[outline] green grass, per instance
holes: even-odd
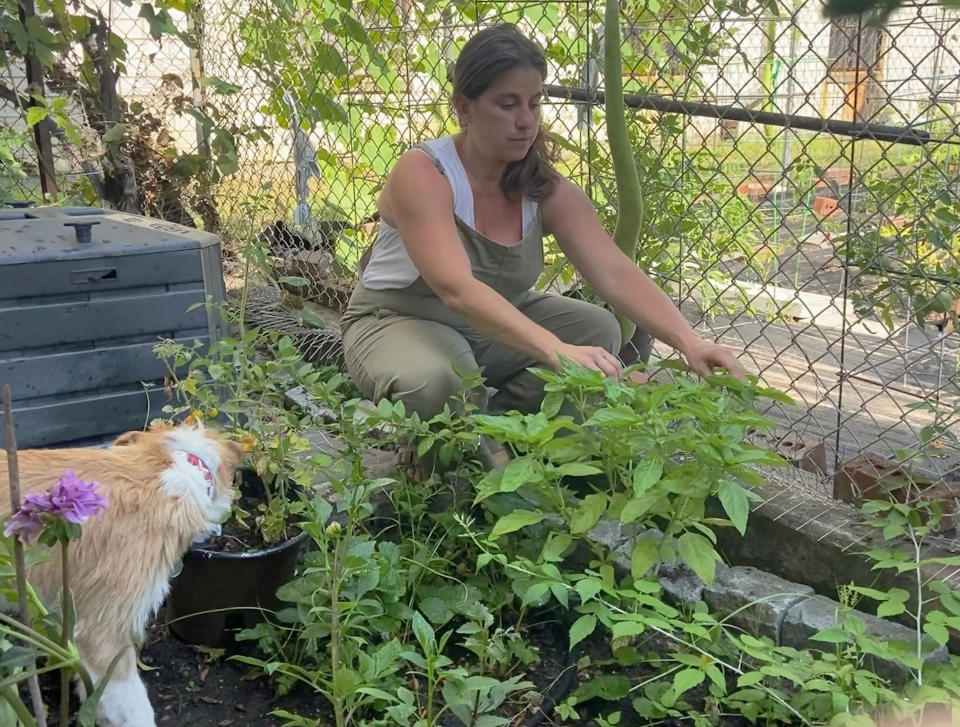
[[[891,165],[905,164],[917,160],[918,152],[915,147],[867,140],[840,139],[827,136],[810,136],[797,134],[790,138],[789,159],[792,164],[801,163],[811,164],[824,169],[837,166],[848,167],[852,153],[855,169],[867,171],[883,159]],[[722,160],[723,171],[731,175],[742,174],[751,171],[779,174],[783,172],[783,163],[786,144],[785,133],[771,141],[761,138],[742,137],[734,140],[729,140],[704,148],[702,152]]]

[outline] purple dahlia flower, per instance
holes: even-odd
[[[20,507],[9,521],[4,529],[4,536],[14,535],[23,542],[31,542],[53,521],[60,519],[78,525],[85,523],[90,517],[96,516],[109,505],[106,499],[95,491],[99,484],[93,481],[87,482],[76,478],[72,470],[65,470],[59,481],[48,492],[28,494]]]

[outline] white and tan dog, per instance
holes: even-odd
[[[155,727],[155,716],[137,669],[137,651],[150,620],[168,592],[171,577],[190,543],[217,529],[231,509],[233,475],[243,455],[241,446],[199,425],[155,426],[146,432],[127,432],[106,449],[85,448],[23,450],[18,455],[22,496],[50,489],[67,469],[81,480],[99,482],[97,492],[108,499],[108,508],[84,525],[82,537],[69,546],[70,585],[75,601],[76,618],[75,639],[81,659],[95,682],[103,677],[117,653],[123,653],[100,700],[97,722],[112,727]],[[31,569],[27,578],[44,598],[53,602],[61,586],[60,549],[52,549],[52,559]],[[0,524],[8,519],[10,498],[6,454],[0,451]]]

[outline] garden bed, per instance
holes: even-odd
[[[304,690],[297,690],[283,697],[277,697],[268,681],[256,670],[226,658],[226,652],[191,646],[175,638],[163,624],[162,612],[150,632],[140,658],[147,670],[141,672],[157,717],[157,724],[166,727],[276,727],[282,723],[280,719],[268,715],[272,710],[283,709],[307,716],[319,717],[326,703]]]
[[[164,624],[164,615],[162,610],[151,628],[140,658],[145,668],[142,672],[156,715],[157,724],[167,727],[276,727],[284,722],[270,713],[281,709],[307,718],[321,720],[320,724],[333,724],[333,716],[325,699],[302,685],[295,686],[288,694],[277,696],[273,686],[260,670],[231,659],[231,655],[248,655],[256,653],[252,647],[241,644],[232,649],[214,649],[189,645],[176,638]],[[529,627],[530,643],[539,651],[540,661],[524,675],[547,700],[564,698],[576,686],[574,667],[566,649],[566,630],[545,616],[543,621]],[[503,708],[502,715],[513,720],[518,717],[517,704]],[[457,725],[455,719],[440,719],[443,727]]]

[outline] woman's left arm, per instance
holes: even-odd
[[[616,310],[656,338],[679,351],[693,370],[702,375],[712,374],[715,367],[722,367],[741,378],[746,372],[729,348],[704,339],[695,332],[666,294],[626,255],[618,248],[600,222],[593,204],[580,188],[561,177],[555,190],[540,206],[546,229],[554,235],[561,249],[577,270],[581,272],[599,296]]]

